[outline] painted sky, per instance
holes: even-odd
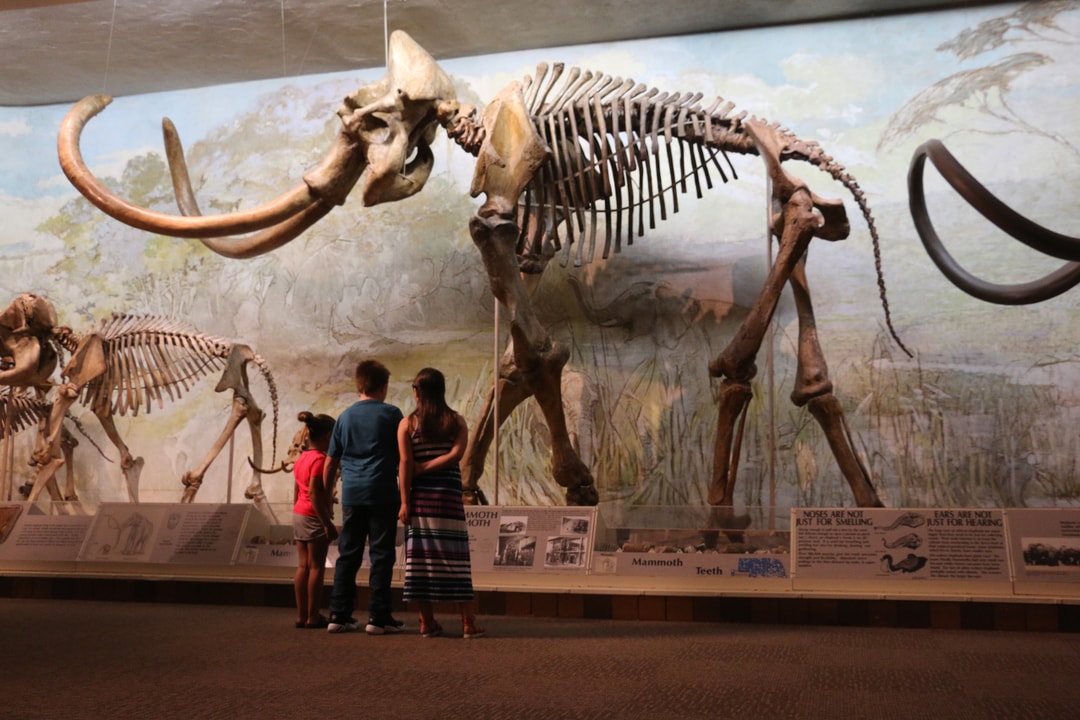
[[[966,27],[1003,13],[1001,5],[973,10],[936,13],[930,23],[924,15],[688,36],[675,43],[665,39],[547,49],[447,61],[442,64],[449,73],[471,83],[483,97],[492,97],[505,83],[531,73],[539,61],[557,61],[598,69],[612,67],[658,87],[685,88],[687,78],[703,72],[718,73],[701,92],[719,94],[756,113],[767,115],[773,110],[801,131],[828,136],[842,131],[846,125],[880,123],[924,86],[928,79],[960,68],[954,63],[945,63],[935,48]],[[198,139],[284,82],[273,80],[121,98],[87,128],[88,159],[95,168],[119,167],[134,151],[161,150],[159,117],[170,116],[186,140]],[[72,194],[56,163],[55,138],[67,105],[25,108],[0,108],[0,157],[4,158],[0,178],[0,193],[19,199]],[[333,77],[355,77],[358,85],[378,78],[381,67],[348,73],[287,79],[287,83],[314,83]],[[101,131],[102,122],[111,122],[108,132]]]

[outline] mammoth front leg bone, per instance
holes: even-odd
[[[497,415],[500,424],[519,405],[531,395],[519,377],[515,377],[507,363],[503,363],[502,368],[498,371],[494,382],[498,384],[498,399],[497,414],[495,411],[495,388],[489,391],[479,418],[471,435],[461,463],[463,490],[463,498],[466,504],[476,505],[488,503],[479,486],[479,478],[483,475],[485,461],[493,441],[496,429],[494,421]]]
[[[570,442],[563,409],[561,389],[562,370],[568,358],[568,351],[552,340],[536,317],[528,292],[519,272],[515,250],[519,227],[507,215],[495,213],[487,203],[470,222],[470,233],[484,260],[493,294],[509,311],[514,364],[522,379],[522,391],[536,398],[551,434],[552,456],[551,464],[553,477],[560,486],[566,488],[567,503],[573,505],[595,505],[599,500],[590,471],[579,459]],[[483,459],[476,454],[471,460],[473,468]]]

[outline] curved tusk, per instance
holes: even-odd
[[[203,237],[199,238],[208,249],[222,256],[234,259],[247,259],[276,249],[296,238],[328,213],[334,206],[322,200],[317,201],[287,219],[260,232],[243,238],[229,237]],[[162,122],[163,137],[176,199],[180,211],[187,217],[201,216],[191,184],[181,141],[174,124],[166,117]],[[329,165],[328,175],[335,180],[334,170],[340,168],[342,164],[331,161],[323,164]],[[335,159],[339,153],[332,153],[330,157]],[[323,187],[331,187],[330,183],[324,183]]]
[[[61,168],[72,183],[87,199],[104,212],[124,223],[143,230],[171,236],[201,238],[210,236],[252,232],[265,229],[283,222],[309,208],[318,201],[305,181],[280,197],[253,210],[222,215],[186,217],[157,212],[134,205],[111,191],[93,175],[85,163],[79,145],[82,130],[87,122],[102,111],[112,101],[111,97],[104,95],[93,95],[82,99],[71,108],[61,124],[57,145]]]
[[[228,237],[198,238],[208,249],[222,256],[232,259],[248,259],[276,249],[290,242],[311,227],[319,220],[330,212],[334,206],[320,201],[310,206],[291,218],[258,233],[240,238]]]
[[[275,474],[279,472],[291,472],[293,463],[282,460],[279,467],[270,469],[262,469],[255,465],[251,458],[249,456],[247,460],[250,467],[256,472],[263,474]]]
[[[919,236],[931,259],[943,274],[960,289],[976,298],[997,304],[1016,305],[1037,303],[1055,297],[1080,284],[1080,244],[1080,240],[1056,233],[1020,215],[997,198],[972,176],[938,140],[929,140],[914,151],[908,175],[909,208]],[[975,209],[997,227],[1031,248],[1050,256],[1071,261],[1044,277],[1027,283],[1007,285],[990,283],[974,276],[961,266],[945,248],[930,219],[926,205],[923,181],[924,162],[929,158],[948,183]]]

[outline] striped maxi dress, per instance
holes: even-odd
[[[467,528],[462,498],[462,484],[459,464],[455,463],[437,471],[413,476],[410,497],[410,517],[405,542],[406,565],[403,597],[405,601],[466,602],[474,599]],[[416,464],[450,452],[453,441],[427,442],[421,439],[417,430],[412,437],[413,456]]]

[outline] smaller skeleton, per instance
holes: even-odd
[[[111,442],[118,450],[130,500],[137,503],[139,476],[145,461],[132,455],[116,428],[115,417],[163,406],[166,399],[177,400],[200,378],[218,369],[224,369],[214,391],[233,390],[232,413],[216,442],[197,467],[183,474],[183,502],[192,502],[205,474],[241,422],[247,419],[252,435],[252,448],[257,466],[262,461],[261,422],[264,416],[248,389],[247,363],[254,363],[268,384],[273,404],[274,451],[275,455],[278,401],[276,385],[264,360],[246,345],[203,334],[187,323],[166,317],[115,314],[87,335],[78,338],[67,328],[56,327],[56,311],[46,298],[27,293],[16,299],[0,316],[0,384],[34,389],[43,393],[52,386],[51,376],[61,356],[57,346],[73,355],[61,372],[63,383],[56,388],[56,395],[32,458],[38,469],[29,497],[32,501],[47,487],[65,458],[60,457],[64,443],[62,422],[77,399],[94,413]],[[266,498],[257,470],[244,494],[264,509]],[[68,497],[73,499],[75,489],[69,485]]]
[[[43,433],[52,409],[52,404],[23,388],[8,387],[0,387],[0,440],[9,441],[19,433],[32,427]],[[70,501],[76,499],[73,460],[74,449],[80,444],[64,425],[61,430],[60,450],[66,472],[64,489],[61,493],[54,474],[44,479],[44,486],[54,501]],[[102,451],[87,434],[77,418],[68,415],[65,419],[74,425],[94,446],[102,456],[106,457]],[[32,480],[17,489],[24,498],[28,498],[36,485]],[[3,473],[10,473],[10,466],[5,458]],[[5,493],[7,499],[11,499],[10,492]]]

